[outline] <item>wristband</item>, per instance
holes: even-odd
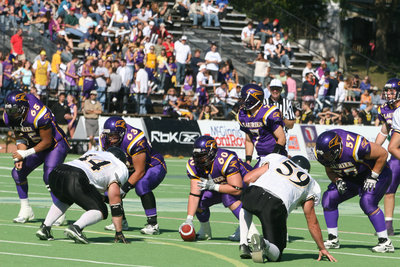
[[[252,155],[246,155],[245,160],[246,158],[246,162],[249,161],[251,162],[252,160]]]
[[[389,134],[384,134],[381,130],[380,133],[382,136],[387,137],[388,135]]]
[[[127,181],[121,188],[123,192],[124,191],[126,193],[127,193],[133,188],[135,187]]]
[[[35,154],[36,152],[34,148],[29,148],[31,149],[23,150],[17,150],[16,152],[24,159],[29,156]]]
[[[214,188],[214,192],[215,191],[219,192],[220,185],[219,184],[215,184]]]
[[[371,177],[374,179],[378,179],[379,175],[379,174],[373,171],[371,171]]]

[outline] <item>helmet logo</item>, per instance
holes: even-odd
[[[400,86],[400,81],[398,81],[398,85]]]
[[[256,99],[259,99],[260,96],[262,96],[263,92],[255,90],[252,88],[249,89],[245,92],[247,93],[245,94],[250,95]]]
[[[120,127],[125,129],[126,127],[126,125],[124,124],[126,124],[124,120],[118,120],[117,122],[116,120],[115,127]]]
[[[335,146],[340,144],[339,140],[339,136],[338,135],[334,135],[336,136],[329,142],[329,146],[328,147],[330,148],[335,147]]]
[[[21,101],[27,101],[25,93],[20,93],[15,95],[15,100],[16,102]]]
[[[206,148],[212,148],[216,147],[216,143],[215,140],[208,140],[205,145]]]

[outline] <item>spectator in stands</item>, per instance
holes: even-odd
[[[286,71],[284,70],[280,70],[279,73],[279,75],[274,78],[280,80],[283,86],[284,94],[285,94],[286,85],[287,79]]]
[[[118,100],[117,97],[119,96],[121,88],[122,88],[122,78],[117,72],[117,67],[113,67],[112,69],[112,73],[110,75],[110,86],[108,87],[107,94],[107,99],[108,103],[107,107],[107,111],[111,113],[113,112],[115,113],[118,108],[117,105]]]
[[[306,81],[306,76],[308,73],[312,73],[313,71],[312,66],[312,62],[310,61],[309,60],[306,64],[306,65],[302,72],[302,82]]]
[[[220,55],[218,51],[217,52],[217,47],[216,43],[211,43],[211,49],[210,51],[206,53],[205,58],[206,65],[206,69],[209,71],[213,78],[213,81],[217,81],[219,68],[219,65],[222,60]]]
[[[339,112],[343,110],[343,103],[345,100],[347,91],[345,88],[345,84],[343,75],[340,74],[338,78],[338,84],[337,89],[335,93],[335,101],[337,104],[337,111],[339,111]]]
[[[77,55],[74,55],[72,59],[67,65],[67,67],[65,73],[65,89],[68,95],[70,94],[76,96],[78,93],[78,89],[77,82],[79,78],[79,77],[76,72],[76,66],[75,64],[77,63],[78,59]]]
[[[252,48],[252,50],[259,50],[261,42],[258,40],[255,41],[254,38],[255,29],[253,27],[253,22],[250,21],[242,30],[241,35],[241,39],[244,45],[248,47]]]
[[[362,123],[362,119],[359,116],[359,110],[356,108],[352,108],[351,111],[351,117],[348,118],[352,120],[350,122],[349,120],[349,125],[360,125]]]
[[[168,115],[172,117],[177,117],[178,115],[176,112],[177,107],[177,103],[178,99],[177,94],[175,88],[169,88],[163,99],[163,113],[164,115]]]
[[[189,13],[189,17],[193,19],[193,28],[198,28],[200,22],[204,20],[204,15],[203,10],[201,6],[201,1],[199,1],[197,0],[190,5]]]
[[[228,86],[226,82],[222,82],[220,86],[216,88],[214,86],[214,103],[222,107],[222,109],[225,119],[228,115],[227,105],[226,103],[228,95]]]
[[[174,6],[174,9],[178,10],[179,13],[182,21],[186,19],[184,18],[187,18],[189,10],[190,4],[190,0],[176,0],[176,2]]]
[[[334,56],[331,56],[329,60],[329,62],[327,62],[327,68],[328,68],[330,72],[337,72],[338,70],[338,66],[337,64]]]
[[[317,116],[320,118],[319,123],[319,124],[324,125],[331,125],[336,124],[336,122],[339,118],[339,114],[337,114],[333,112],[330,111],[328,107],[325,107]]]
[[[95,78],[93,63],[93,57],[87,57],[85,62],[82,67],[81,75],[83,78],[82,100],[85,104],[85,100],[90,98],[89,97],[91,91],[95,89],[95,82],[94,78]]]
[[[218,15],[219,9],[212,6],[212,1],[208,0],[203,0],[205,1],[201,4],[203,13],[204,15],[204,20],[202,26],[205,27],[211,27],[211,23],[213,20],[215,28],[220,26],[219,18],[218,20]]]
[[[175,87],[176,83],[176,75],[177,67],[175,62],[175,58],[172,56],[170,57],[168,57],[168,64],[166,65],[165,76],[165,86],[163,87],[168,88]]]
[[[370,80],[368,76],[365,76],[363,80],[361,81],[360,86],[361,94],[363,94],[365,90],[370,90],[371,88],[371,84]]]
[[[261,83],[261,88],[265,88],[268,81],[265,80],[269,77],[270,71],[270,64],[268,60],[264,58],[264,53],[262,52],[258,52],[257,57],[254,61],[250,62],[246,62],[248,63],[246,64],[255,65],[253,78],[256,83]]]
[[[360,109],[361,111],[365,109],[369,104],[372,104],[372,101],[371,96],[369,92],[369,90],[365,90],[361,96],[360,103]]]
[[[356,74],[351,81],[351,89],[354,93],[355,94],[355,98],[356,100],[360,100],[361,95],[360,82],[359,76],[360,75]]]
[[[101,104],[100,102],[96,100],[97,96],[97,91],[93,89],[90,93],[90,98],[85,100],[84,105],[83,112],[85,119],[85,125],[87,136],[89,139],[88,150],[89,150],[93,149],[91,148],[96,145],[96,142],[94,138],[96,135],[97,137],[99,133],[98,124],[98,119],[102,112]]]
[[[97,100],[101,103],[103,111],[105,109],[106,93],[107,86],[107,82],[110,76],[108,70],[105,66],[105,62],[101,59],[99,59],[95,71],[95,75],[97,87],[98,96]]]
[[[228,0],[216,0],[215,4],[216,4],[219,9],[218,16],[219,20],[224,19],[226,16],[228,11],[227,10],[227,9],[229,2]]]
[[[12,77],[13,69],[13,62],[15,58],[12,54],[8,53],[4,61],[2,63],[2,76],[1,100],[1,105],[3,108],[4,104],[4,99],[10,91],[14,89],[14,85]]]
[[[193,76],[193,72],[189,67],[186,69],[185,76],[183,86],[181,90],[181,93],[184,93],[185,96],[188,92],[193,92],[193,82],[194,78]]]
[[[30,88],[33,80],[33,75],[31,69],[31,64],[29,61],[25,61],[24,67],[21,67],[17,72],[21,73],[22,78],[21,76],[22,81],[21,88],[25,93],[29,93]],[[1,67],[1,63],[0,65]]]
[[[316,100],[316,104],[315,113],[321,112],[322,110],[326,105],[326,97],[329,86],[329,72],[327,71],[326,70],[324,74],[319,81],[319,86],[316,86],[316,90],[315,94]]]
[[[281,37],[283,34],[283,30],[280,26],[279,21],[278,19],[274,19],[273,23],[272,24],[272,32],[275,33],[280,33]]]
[[[204,105],[202,108],[198,119],[201,120],[210,120],[214,118],[218,113],[219,112],[217,108],[212,104],[210,105]]]
[[[326,95],[326,100],[329,101],[329,104],[332,108],[333,106],[335,101],[335,97],[339,82],[337,76],[335,72],[330,72],[328,78],[328,89]]]
[[[290,68],[294,67],[290,64],[290,60],[282,43],[280,39],[281,38],[279,33],[276,33],[275,38],[275,52],[276,56],[280,63],[282,67]]]
[[[373,121],[373,114],[372,112],[373,106],[371,102],[369,102],[364,109],[359,111],[359,116],[361,119],[361,123],[364,125],[372,125]]]
[[[77,18],[71,10],[67,10],[67,12],[64,18],[65,30],[68,33],[72,34],[76,36],[81,37],[85,34],[84,33],[80,28],[79,21]]]
[[[329,71],[327,70],[327,66],[325,60],[322,60],[320,64],[320,66],[319,66],[315,69],[314,73],[317,79],[320,80],[323,75],[324,75],[325,71]]]
[[[313,124],[315,119],[312,111],[310,106],[311,106],[309,101],[303,101],[302,104],[302,108],[301,115],[302,113],[301,122],[303,124]]]
[[[90,17],[95,20],[98,25],[102,19],[102,14],[103,12],[99,7],[97,0],[91,0],[90,5],[86,8],[88,9],[90,13],[87,15]],[[99,3],[100,5],[100,0]]]
[[[267,38],[272,36],[272,32],[271,28],[270,19],[269,17],[265,17],[263,21],[260,21],[256,28],[255,35],[259,37],[261,41],[261,44],[265,44]]]
[[[84,54],[86,58],[87,57],[91,56],[95,59],[99,58],[100,54],[100,53],[96,47],[97,47],[97,42],[95,41],[91,41],[90,44],[90,46],[86,49]]]
[[[166,55],[166,50],[162,48],[161,53],[158,57],[157,55],[157,69],[159,80],[159,86],[160,90],[164,90],[165,92],[165,82],[166,72],[168,72],[166,66],[168,63],[168,59]]]
[[[162,40],[169,35],[170,35],[166,28],[166,27],[165,23],[161,23],[160,25],[159,32],[159,37],[161,37],[161,42],[158,42],[159,39],[157,39],[157,44],[161,46],[162,44]]]
[[[60,71],[61,59],[61,55],[63,48],[61,47],[59,47],[56,52],[55,54],[54,52],[51,63],[50,83],[49,87],[52,91],[57,93],[58,86],[59,82]],[[65,100],[65,96],[64,94],[64,98]]]
[[[51,110],[55,117],[57,123],[64,132],[66,135],[68,132],[68,120],[72,119],[72,117],[70,113],[70,109],[65,101],[66,95],[65,97],[65,92],[60,92],[58,95],[58,101],[54,104],[52,105]]]
[[[139,114],[144,115],[142,114],[147,114],[147,111],[146,106],[149,100],[149,98],[151,90],[148,85],[148,73],[145,71],[144,66],[142,63],[140,63],[135,82],[136,82],[136,100],[138,107],[137,109]]]
[[[206,64],[205,63],[204,59],[201,58],[201,51],[200,49],[196,49],[193,57],[191,58],[190,67],[193,71],[194,78],[195,77],[196,77],[199,70],[199,68],[202,64]]]
[[[316,90],[318,86],[318,83],[317,83],[313,73],[311,72],[306,75],[306,80],[307,81],[303,82],[302,89],[302,101],[305,101],[310,102],[311,108],[314,106],[314,103],[316,95]]]
[[[297,87],[296,80],[292,78],[292,76],[291,72],[289,72],[286,74],[287,78],[286,82],[287,90],[287,99],[293,101],[293,100],[297,100]]]
[[[35,75],[35,85],[37,89],[39,95],[41,96],[46,93],[46,89],[48,85],[50,80],[50,76],[51,66],[50,62],[46,60],[46,52],[47,51],[43,50],[40,53],[40,58],[34,62],[32,68]]]
[[[203,87],[207,85],[206,83],[207,79],[205,75],[206,67],[206,66],[207,65],[204,64],[200,65],[199,71],[196,77],[196,91],[199,88]]]
[[[276,48],[273,44],[273,40],[272,37],[267,37],[267,40],[264,46],[264,58],[270,60],[270,61],[276,58],[276,54],[275,49]]]
[[[88,28],[87,32],[84,33],[80,39],[80,43],[78,45],[79,48],[87,49],[90,45],[91,40],[92,41],[96,41],[96,38],[94,33],[94,29],[95,28],[91,27],[89,28]],[[118,40],[120,39],[116,38],[114,38]]]
[[[88,12],[85,10],[82,11],[82,16],[83,17],[79,18],[79,27],[82,32],[85,33],[89,30],[88,29],[93,27],[94,25],[94,23],[91,17],[88,16]]]
[[[234,119],[236,118],[236,114],[239,109],[240,104],[239,103],[240,97],[241,87],[238,83],[235,87],[230,90],[228,95],[227,102],[227,112],[229,113],[230,119]]]
[[[12,36],[10,40],[11,52],[12,53],[16,56],[18,61],[22,61],[24,64],[25,59],[25,55],[23,49],[23,38],[22,36],[23,32],[22,28],[19,28],[16,33],[16,34]]]
[[[165,40],[163,44],[164,48],[165,46],[166,51],[166,55],[168,58],[172,56],[173,56],[174,50],[174,43],[172,41],[172,36],[170,35],[168,35]]]
[[[68,123],[68,131],[71,138],[73,139],[76,128],[78,120],[77,119],[78,113],[77,102],[76,98],[72,95],[69,94],[67,97],[67,103],[71,117],[70,119],[67,119]]]
[[[73,51],[71,47],[70,46],[66,46],[64,50],[63,50],[61,54],[62,62],[68,62],[72,61],[73,57]]]
[[[282,44],[284,47],[290,60],[292,60],[294,57],[294,52],[292,51],[289,39],[289,37],[288,33],[284,33],[283,35]]]
[[[185,75],[186,67],[188,63],[189,65],[191,58],[191,49],[189,45],[187,43],[187,38],[184,34],[180,39],[180,40],[175,42],[174,47],[176,61],[177,69],[177,74],[176,78],[178,84],[183,84]]]
[[[118,96],[119,104],[119,108],[118,110],[123,112],[125,115],[127,112],[127,107],[126,107],[130,90],[130,87],[133,76],[130,70],[130,69],[131,68],[126,65],[126,61],[122,59],[120,62],[121,65],[118,67],[117,72],[121,77],[122,79],[122,88],[120,89],[120,93]]]

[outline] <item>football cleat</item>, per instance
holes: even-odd
[[[371,252],[382,253],[393,253],[394,251],[394,247],[392,244],[391,240],[387,238],[378,238],[379,242],[378,245],[377,245],[371,249],[373,251]]]
[[[89,244],[89,240],[86,237],[82,232],[82,231],[78,226],[74,225],[70,225],[64,230],[64,234],[69,238],[75,241],[75,243],[88,244]]]
[[[151,235],[159,235],[160,233],[158,224],[153,225],[151,224],[146,224],[145,227],[140,230],[140,231],[142,234]]]
[[[240,258],[244,259],[248,259],[252,258],[250,249],[248,245],[242,244],[239,247],[240,254]]]
[[[328,240],[324,242],[325,247],[328,249],[339,249],[340,247],[340,243],[338,237],[334,236],[333,234],[329,234],[328,236]]]
[[[228,235],[228,240],[232,241],[236,241],[236,242],[240,241],[240,226],[238,226],[234,233],[229,236]]]
[[[122,222],[122,229],[123,231],[127,231],[129,230],[129,226],[127,220],[123,219]],[[115,227],[113,223],[111,223],[111,224],[104,227],[105,230],[111,231],[115,231]]]
[[[35,218],[33,210],[30,206],[27,206],[23,208],[21,206],[19,213],[17,217],[13,219],[13,222],[16,223],[25,223],[34,219]]]
[[[263,237],[258,234],[255,234],[251,236],[252,251],[251,255],[253,260],[253,262],[259,263],[263,263],[264,261],[265,256],[265,252],[268,248],[263,238]]]
[[[211,229],[210,224],[209,222],[202,222],[200,223],[201,225],[200,229],[197,233],[196,236],[197,240],[208,240],[212,239]]]
[[[36,232],[36,236],[41,240],[54,240],[54,236],[53,238],[51,231],[51,227],[46,226],[42,223],[39,230]]]
[[[53,224],[53,226],[62,226],[67,224],[66,217],[64,213],[63,215],[58,218]]]

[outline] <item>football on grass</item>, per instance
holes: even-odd
[[[183,240],[186,241],[195,241],[196,235],[194,228],[191,224],[185,224],[181,227],[180,232],[180,234]]]

